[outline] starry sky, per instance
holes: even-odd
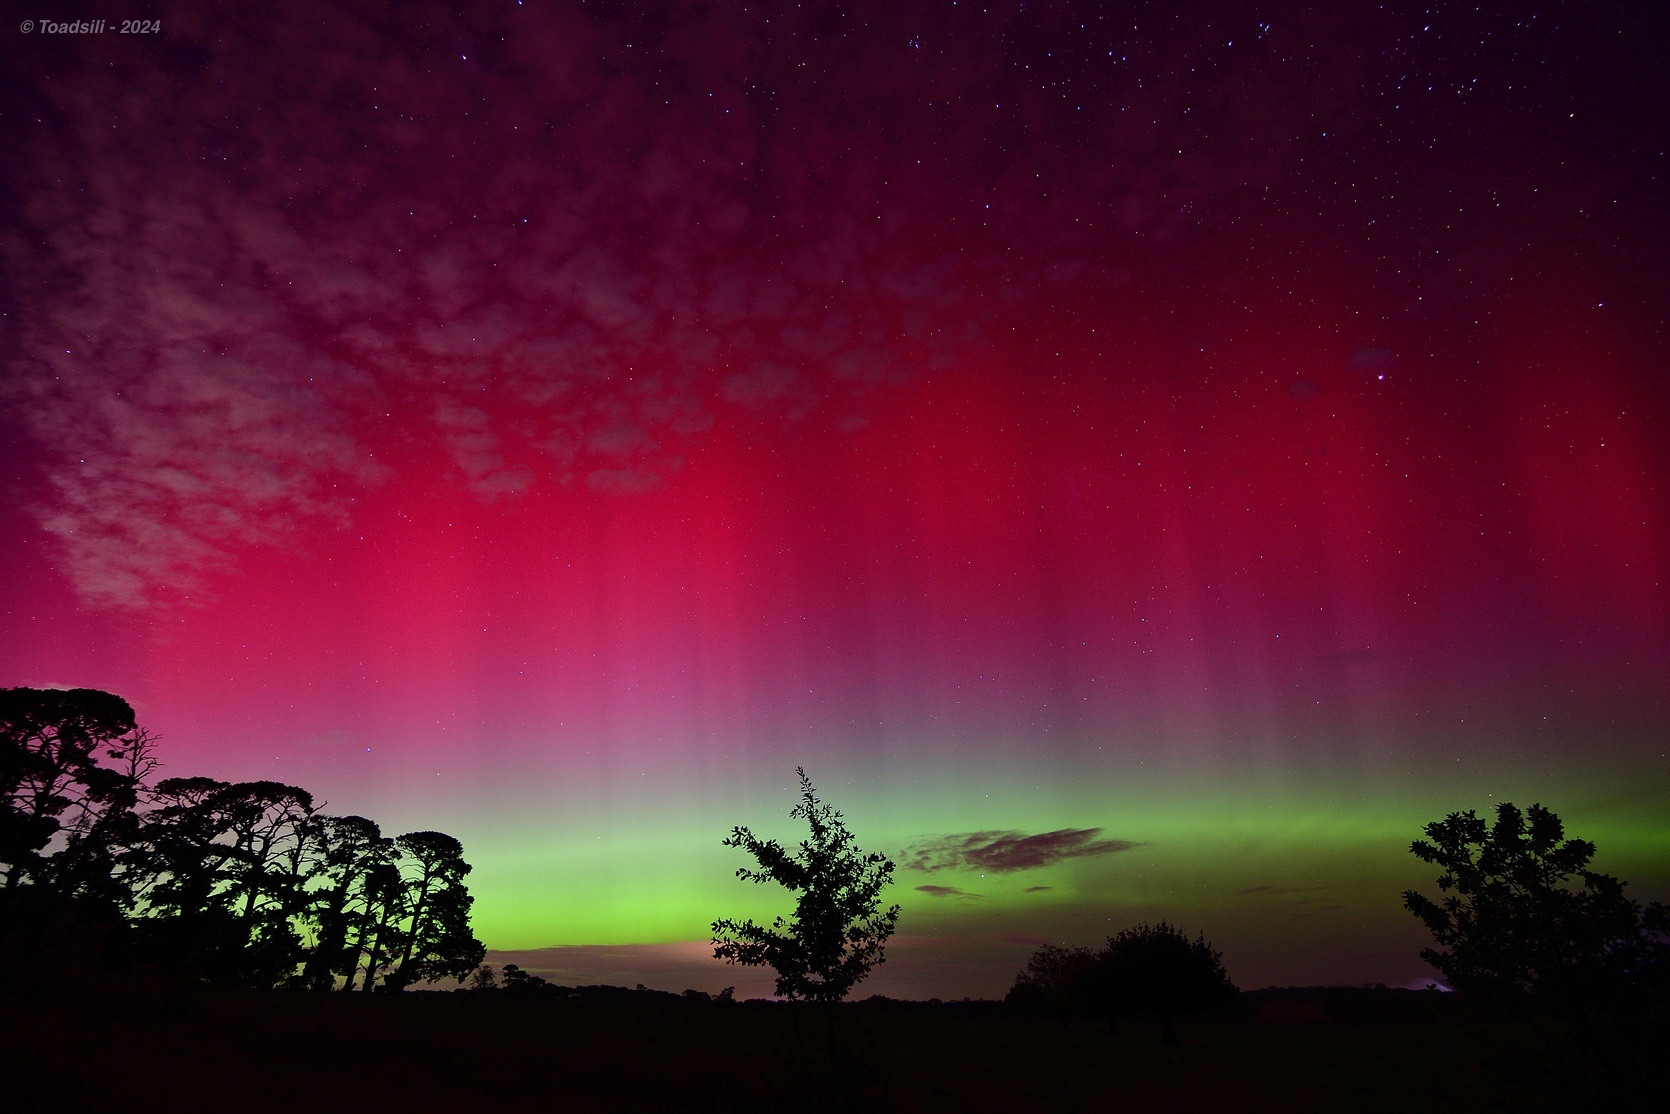
[[[1397,896],[1436,874],[1406,852],[1425,822],[1504,799],[1551,806],[1638,898],[1670,898],[1670,413],[1664,23],[1649,4],[1183,3],[299,3],[274,11],[164,1],[134,11],[42,4],[37,19],[156,17],[155,34],[0,33],[0,684],[104,687],[132,701],[171,774],[286,780],[394,832],[436,827],[465,842],[480,936],[496,954],[556,980],[768,992],[770,978],[708,959],[710,920],[787,912],[783,895],[735,881],[732,825],[791,840],[796,765],[898,871],[899,937],[861,994],[999,996],[1039,943],[1090,944],[1143,919],[1206,931],[1240,985],[1427,981],[1423,932]]]

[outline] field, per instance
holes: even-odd
[[[1572,1043],[1521,1021],[1479,1022],[1435,998],[1412,1009],[1324,1009],[1320,998],[1262,1002],[1257,1015],[1185,1024],[1177,1046],[1165,1046],[1156,1026],[1017,1018],[994,1004],[858,1003],[832,1012],[754,1003],[687,1002],[670,995],[619,991],[585,1000],[553,1000],[515,994],[313,995],[241,992],[160,983],[151,987],[11,990],[1,1001],[8,1110],[286,1110],[299,1111],[874,1110],[1283,1110],[1553,1110],[1627,1108],[1630,1093],[1604,1097],[1584,1089],[1597,1066]]]

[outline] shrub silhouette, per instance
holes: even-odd
[[[1080,1015],[1095,1012],[1097,1004],[1094,1000],[1095,971],[1099,955],[1088,948],[1045,945],[1032,955],[1005,999],[1006,1004],[1018,1012],[1030,1014]]]
[[[1234,1001],[1240,994],[1221,963],[1221,954],[1200,935],[1191,940],[1177,927],[1163,921],[1150,925],[1145,923],[1120,931],[1100,951],[1047,945],[1033,955],[1005,1000],[1016,1011],[1105,1017],[1112,1026],[1119,1017],[1148,1016],[1158,1018],[1166,1044],[1177,1044],[1176,1019],[1182,1015],[1213,1009]]]
[[[1212,948],[1201,934],[1191,941],[1178,929],[1163,921],[1153,925],[1142,924],[1118,933],[1099,956],[1098,977],[1109,1014],[1150,1014],[1159,1016],[1167,1044],[1176,1044],[1175,1016],[1211,1009],[1232,1002],[1239,993],[1221,963],[1221,953]]]

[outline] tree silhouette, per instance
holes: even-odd
[[[1097,953],[1088,948],[1044,945],[1032,955],[1005,999],[1006,1004],[1019,1012],[1067,1015],[1089,1013],[1095,1009],[1093,976],[1097,962]]]
[[[1177,1043],[1176,1017],[1218,1007],[1234,1001],[1239,993],[1221,963],[1221,953],[1211,947],[1202,934],[1191,940],[1178,928],[1162,921],[1122,930],[1099,951],[1046,945],[1034,954],[1006,998],[1006,1003],[1019,1011],[1103,1016],[1112,1024],[1121,1016],[1145,1015],[1159,1018],[1165,1042]]]
[[[1228,1004],[1240,994],[1221,963],[1221,953],[1212,948],[1201,933],[1192,941],[1179,929],[1162,920],[1155,925],[1142,924],[1119,932],[1099,955],[1097,977],[1109,1016],[1144,1014],[1159,1016],[1166,1044],[1177,1044],[1175,1021],[1179,1014],[1195,1013]]]
[[[161,781],[153,794],[158,806],[140,826],[147,885],[137,894],[145,922],[143,931],[158,959],[214,977],[266,987],[291,977],[307,957],[298,923],[307,909],[306,888],[315,859],[321,826],[310,794],[301,788],[272,781],[227,783],[207,778],[178,778]]]
[[[468,917],[474,901],[462,879],[473,870],[463,858],[463,846],[456,838],[441,832],[423,831],[401,836],[395,841],[412,867],[405,897],[407,916],[401,936],[397,963],[387,982],[396,990],[417,982],[453,977],[462,982],[483,960],[486,948],[472,936]]]
[[[135,850],[140,843],[143,818],[138,808],[149,792],[145,780],[159,765],[154,756],[154,739],[142,729],[136,729],[108,745],[107,752],[114,775],[99,791],[102,807],[95,812],[82,810],[79,823],[70,833],[62,850],[51,858],[51,884],[68,899],[124,918],[134,910],[134,894],[142,863]]]
[[[140,953],[171,968],[187,968],[209,978],[230,978],[238,967],[238,954],[248,937],[225,902],[227,861],[233,852],[221,837],[227,826],[220,810],[230,783],[206,777],[166,778],[151,791],[154,808],[145,815],[137,855],[135,898]]]
[[[460,841],[443,833],[429,831],[404,834],[393,841],[397,857],[373,865],[363,878],[363,906],[360,915],[350,921],[348,935],[349,967],[345,990],[351,990],[362,972],[361,990],[371,991],[380,977],[387,989],[400,990],[411,984],[451,976],[462,981],[473,972],[485,956],[485,946],[470,933],[469,912],[474,901],[463,881],[472,868],[463,858]]]
[[[112,959],[128,942],[131,902],[126,851],[138,822],[136,811],[145,778],[155,766],[152,737],[136,726],[133,709],[118,696],[91,689],[51,690],[12,688],[0,690],[0,956],[26,970],[42,971],[60,963]]]
[[[238,979],[254,986],[270,986],[294,974],[306,958],[298,923],[307,906],[306,888],[320,829],[311,794],[302,788],[269,781],[232,784],[225,793],[230,855],[227,897],[231,911],[244,928]]]
[[[462,879],[471,871],[458,840],[441,832],[415,832],[390,841],[366,818],[323,816],[306,789],[273,781],[229,783],[206,777],[169,778],[147,786],[157,766],[152,738],[136,725],[132,708],[118,696],[96,690],[0,689],[0,932],[6,952],[38,966],[50,937],[64,937],[67,927],[94,943],[100,958],[156,963],[209,980],[328,989],[341,974],[351,990],[362,970],[366,990],[381,980],[392,989],[449,975],[464,979],[486,951],[470,930],[471,897]]]
[[[880,908],[880,893],[891,881],[894,864],[883,855],[859,851],[842,820],[842,814],[819,800],[805,770],[797,768],[802,799],[789,816],[808,821],[811,835],[793,856],[775,840],[760,840],[744,827],[736,827],[722,845],[745,849],[759,864],[759,869],[738,868],[737,878],[758,883],[775,882],[798,894],[793,918],[777,917],[770,927],[723,918],[712,923],[716,958],[751,966],[769,965],[777,972],[776,993],[786,998],[838,1002],[884,958],[884,946],[894,929],[900,907]]]
[[[362,972],[361,990],[370,992],[390,968],[400,946],[401,925],[406,909],[405,885],[398,866],[398,850],[391,839],[388,843],[388,856],[370,866],[361,882],[359,907],[347,922],[346,939],[340,971],[347,976],[342,991],[353,991]]]
[[[1490,827],[1470,809],[1425,826],[1426,839],[1412,842],[1411,853],[1442,868],[1437,885],[1446,896],[1437,902],[1413,890],[1404,891],[1404,905],[1432,931],[1437,947],[1422,950],[1421,957],[1438,969],[1454,989],[1489,996],[1533,999],[1559,1008],[1610,1001],[1616,1003],[1664,993],[1667,971],[1665,907],[1655,903],[1644,908],[1624,895],[1624,882],[1587,869],[1596,849],[1590,841],[1565,838],[1563,823],[1552,811],[1536,803],[1525,812],[1503,801]]]
[[[349,949],[350,927],[362,921],[371,902],[368,890],[373,873],[381,867],[391,867],[399,853],[392,840],[382,836],[377,824],[360,816],[322,817],[319,829],[319,860],[313,877],[321,882],[310,895],[307,919],[315,940],[299,980],[308,989],[330,990],[338,974],[349,975],[356,969],[360,952]]]
[[[556,990],[546,979],[523,970],[516,963],[504,964],[502,971],[502,989],[518,993],[550,993]],[[483,967],[490,974],[491,968]]]
[[[0,690],[0,873],[0,901],[15,895],[23,886],[72,891],[86,876],[78,867],[101,856],[112,840],[114,827],[136,806],[139,783],[152,770],[151,738],[137,728],[132,708],[119,697],[95,689],[46,690],[12,688]]]

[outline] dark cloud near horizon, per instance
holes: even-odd
[[[964,869],[995,873],[1009,873],[1046,866],[1065,859],[1103,856],[1127,851],[1143,845],[1135,841],[1099,839],[1103,829],[1065,829],[1030,835],[1016,831],[987,831],[943,836],[914,843],[901,853],[901,866],[926,872],[950,869]]]

